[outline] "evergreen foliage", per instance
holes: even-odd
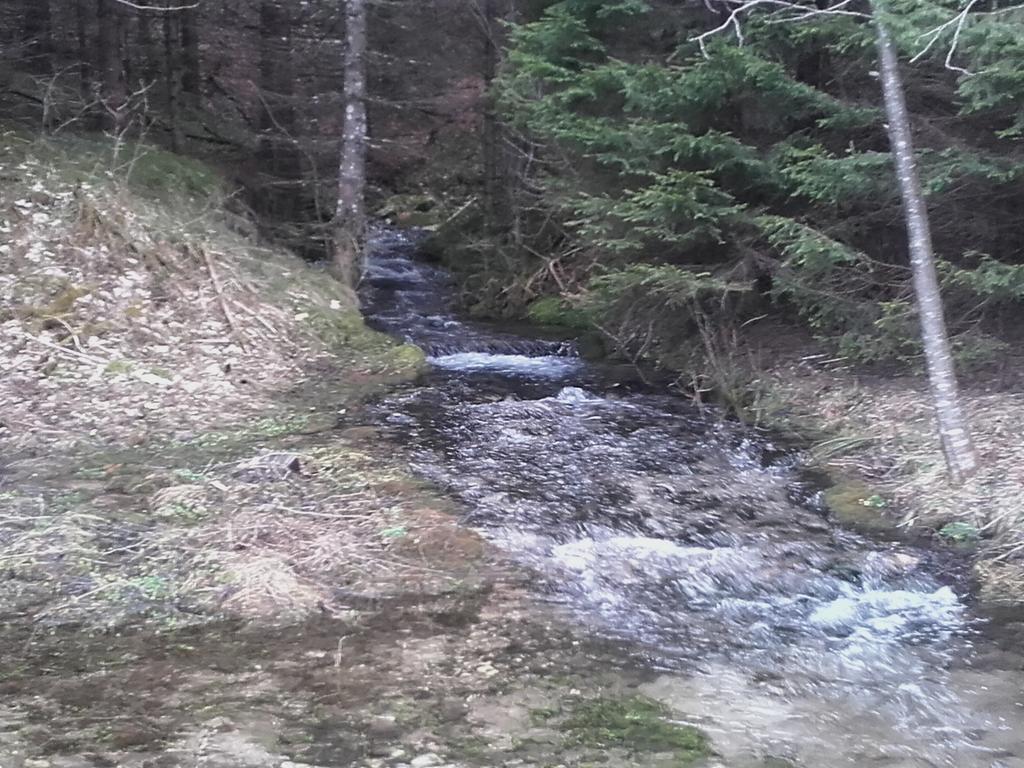
[[[746,313],[769,311],[799,322],[855,359],[913,359],[918,350],[899,200],[879,105],[871,31],[860,18],[830,17],[803,24],[773,24],[751,18],[742,47],[724,39],[709,42],[703,55],[692,36],[710,25],[707,11],[675,3],[598,0],[561,0],[513,29],[506,65],[497,85],[497,100],[526,157],[515,196],[515,224],[498,233],[506,285],[527,286],[523,291],[502,290],[501,314],[517,313],[543,293],[583,296],[594,324],[613,331],[622,352],[677,366],[694,333],[695,311],[714,324],[743,323]],[[930,34],[961,11],[955,0],[891,0],[884,15],[904,53],[921,59],[907,66],[908,92],[919,135],[919,167],[933,213],[936,244],[957,313],[950,319],[954,332],[975,341],[990,332],[993,314],[1023,300],[1020,249],[1023,164],[1015,140],[1024,125],[1024,14],[970,13],[952,54],[953,24]],[[558,279],[537,278],[550,261],[559,264]],[[953,71],[961,63],[976,76]]]

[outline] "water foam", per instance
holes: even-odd
[[[509,354],[493,354],[477,352],[462,352],[452,354],[429,357],[428,361],[439,368],[464,372],[496,372],[544,378],[559,378],[570,374],[578,370],[582,364],[577,358],[549,356],[533,357]]]

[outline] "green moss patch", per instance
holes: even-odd
[[[528,317],[532,322],[543,325],[571,328],[584,330],[592,328],[592,323],[587,313],[568,304],[565,300],[558,297],[551,296],[538,299],[531,303],[527,310]]]
[[[146,146],[139,154],[130,170],[129,182],[141,190],[158,195],[169,194],[183,194],[187,196],[201,199],[216,195],[222,187],[220,179],[210,167],[194,159]]]
[[[630,696],[621,698],[604,697],[579,701],[572,706],[567,717],[557,725],[572,745],[602,749],[619,748],[635,752],[672,753],[680,766],[688,766],[712,753],[710,742],[702,731],[694,727],[673,721],[671,712],[657,701],[641,696]],[[534,721],[555,719],[554,713],[549,710],[532,712]]]
[[[967,522],[961,521],[955,521],[946,524],[939,529],[939,535],[945,540],[952,543],[960,545],[973,545],[978,543],[981,537],[981,533],[977,527]]]
[[[847,481],[838,483],[825,491],[823,499],[828,509],[839,522],[854,528],[870,532],[883,532],[895,529],[897,522],[888,512],[889,502],[870,487],[857,481]]]

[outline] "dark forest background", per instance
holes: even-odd
[[[186,10],[139,9],[111,0],[5,0],[0,10],[0,117],[45,133],[105,132],[130,139],[142,138],[179,152],[198,156],[225,171],[236,184],[268,233],[314,255],[334,209],[342,108],[343,3],[276,0],[205,0]],[[370,199],[376,205],[391,195],[440,187],[453,195],[478,182],[483,91],[490,46],[481,7],[465,0],[390,2],[371,4],[369,24]],[[188,5],[172,0],[163,7]]]
[[[434,227],[431,249],[456,269],[466,307],[485,317],[520,317],[593,330],[605,352],[688,371],[735,354],[737,337],[815,339],[857,364],[916,365],[921,354],[909,277],[906,236],[883,117],[870,24],[840,16],[802,24],[748,24],[743,48],[725,34],[700,49],[693,37],[723,21],[725,8],[714,3],[623,0],[385,0],[368,4],[369,211],[401,223]],[[265,234],[314,259],[325,255],[335,203],[343,102],[344,3],[324,0],[203,0],[192,7],[132,5],[113,0],[5,0],[0,11],[0,119],[41,134],[104,133],[116,141],[142,139],[207,161],[226,173]],[[956,16],[960,2],[895,0],[888,16],[903,58],[906,90],[956,355],[961,363],[1002,371],[1017,351],[1024,286],[1024,147],[1024,53],[1021,14],[995,1],[973,4],[954,59],[947,60],[952,26],[920,57],[928,31]],[[787,331],[752,319],[768,316]]]

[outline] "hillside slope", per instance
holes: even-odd
[[[39,141],[6,131],[0,137],[0,419],[0,546],[4,551],[0,596],[11,620],[109,625],[153,615],[174,622],[227,613],[276,619],[306,614],[332,602],[324,584],[381,580],[377,562],[403,558],[399,550],[417,542],[417,529],[452,523],[422,516],[431,501],[372,445],[336,429],[340,414],[383,386],[417,375],[423,354],[364,327],[352,290],[286,251],[258,241],[251,221],[237,211],[215,173],[201,164],[141,146],[113,148],[97,140]],[[392,529],[403,534],[383,538],[379,531]]]

